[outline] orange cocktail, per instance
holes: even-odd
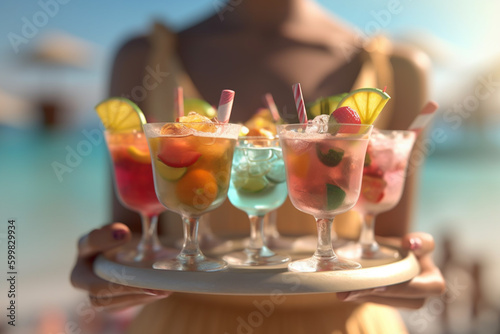
[[[168,209],[182,215],[184,227],[184,243],[183,248],[175,260],[157,262],[154,267],[159,269],[201,271],[212,271],[224,269],[227,265],[224,261],[207,259],[200,251],[197,238],[198,221],[201,215],[220,206],[227,197],[233,154],[239,131],[240,125],[208,122],[204,123],[153,123],[144,125],[145,132],[148,139],[153,167],[156,193],[161,203]]]

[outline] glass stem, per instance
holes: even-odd
[[[265,238],[270,239],[277,239],[281,236],[277,228],[277,210],[273,210],[265,215],[264,220],[264,232]]]
[[[249,215],[250,225],[250,238],[249,242],[248,249],[253,250],[261,250],[264,246],[264,237],[263,226],[264,216]]]
[[[142,233],[141,239],[138,246],[138,254],[139,260],[143,260],[150,259],[154,258],[154,253],[162,248],[158,237],[157,230],[158,215],[150,216],[145,214],[141,214]]]
[[[317,218],[316,221],[317,222],[318,240],[317,248],[314,254],[314,257],[319,258],[337,258],[337,257],[333,250],[332,244],[332,240],[331,236],[333,219],[325,219]]]
[[[194,258],[202,255],[199,247],[198,238],[198,233],[199,217],[187,217],[185,216],[181,219],[183,220],[183,224],[184,242],[182,250],[180,256],[185,257]]]
[[[376,252],[379,248],[377,243],[375,240],[375,229],[374,231],[375,223],[375,215],[367,213],[363,215],[363,222],[359,241],[362,247],[363,254]]]

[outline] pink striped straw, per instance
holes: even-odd
[[[300,124],[301,123],[307,123],[308,120],[303,99],[303,96],[301,88],[300,83],[297,83],[292,86],[293,90],[294,98],[298,114]]]
[[[184,108],[183,88],[179,86],[180,87],[176,87],[174,102],[174,106],[177,117],[181,117],[184,116]]]
[[[280,118],[281,118],[279,114],[278,110],[272,95],[270,93],[266,93],[264,97],[266,104],[270,111],[275,122],[279,122]]]
[[[223,90],[220,99],[217,112],[217,118],[220,123],[228,123],[232,109],[232,107],[234,99],[235,92],[231,90]]]
[[[434,116],[435,112],[438,108],[438,104],[437,103],[433,101],[429,101],[423,108],[412,123],[411,124],[408,129],[412,131],[416,132],[417,135],[428,125]]]

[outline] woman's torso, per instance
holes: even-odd
[[[177,85],[183,86],[186,97],[201,97],[216,105],[221,90],[228,88],[236,90],[232,121],[244,121],[258,108],[264,106],[259,97],[271,91],[283,116],[295,120],[296,116],[290,82],[297,82],[310,75],[306,68],[292,75],[290,69],[302,59],[317,59],[317,64],[310,63],[330,70],[315,73],[314,77],[304,88],[304,95],[309,100],[365,86],[380,86],[379,75],[371,54],[353,43],[358,52],[353,52],[352,58],[343,62],[337,58],[329,64],[327,57],[333,51],[325,47],[309,46],[293,42],[270,49],[265,56],[259,57],[252,48],[242,60],[238,55],[245,51],[244,41],[229,37],[225,42],[238,49],[218,56],[217,52],[224,40],[201,42],[182,34],[176,36],[161,25],[157,25],[149,38],[152,48],[147,65],[152,68],[158,67],[169,74],[154,90],[150,91],[145,106],[148,114],[158,120],[173,120],[173,92]],[[265,321],[257,326],[249,325],[251,315],[258,310],[258,305],[269,305],[270,297],[211,296],[184,294],[173,294],[172,296],[147,307],[132,326],[131,333],[140,333],[145,323],[152,328],[147,333],[231,333],[249,329],[241,327],[243,322],[250,326],[251,333],[293,332],[298,333],[386,333],[390,332],[405,333],[404,327],[393,309],[370,304],[360,305],[338,302],[334,295],[285,296],[283,303],[274,303],[272,316],[264,316]],[[207,216],[213,231],[221,236],[248,236],[249,225],[247,215],[227,202]],[[278,227],[281,233],[292,235],[316,234],[316,226],[312,217],[299,211],[288,200],[277,212]],[[359,219],[357,213],[349,212],[335,218],[335,226],[340,235],[355,238],[359,230]],[[164,222],[162,229],[172,236],[181,237],[182,225],[177,214],[165,213],[162,218]],[[289,63],[275,64],[274,55],[278,60],[282,52],[290,52]],[[380,128],[386,124],[387,119],[380,119]],[[339,82],[338,76],[352,78]],[[204,58],[204,52],[213,53],[211,57]],[[381,318],[387,319],[384,325],[380,322]],[[192,43],[192,48],[186,44]]]

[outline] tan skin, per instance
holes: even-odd
[[[216,105],[222,89],[231,88],[237,92],[231,120],[235,122],[247,120],[262,104],[262,95],[271,91],[280,110],[288,110],[291,114],[281,115],[288,121],[293,121],[295,108],[290,86],[297,81],[302,83],[304,96],[310,101],[322,96],[326,96],[350,90],[362,64],[357,51],[361,46],[361,41],[354,32],[328,15],[313,2],[300,0],[243,1],[231,10],[221,11],[223,21],[216,15],[178,34],[178,52],[185,68],[203,98]],[[377,235],[397,237],[403,248],[413,249],[420,262],[421,274],[408,282],[388,287],[383,292],[379,289],[337,294],[340,300],[380,303],[397,307],[420,308],[427,298],[444,293],[445,283],[441,274],[431,258],[434,245],[433,237],[424,233],[408,233],[411,213],[410,208],[417,172],[408,180],[404,196],[396,208],[377,217]],[[388,127],[392,129],[406,129],[426,101],[426,58],[411,50],[396,48],[390,58],[394,69],[397,92],[392,101],[396,111]],[[72,281],[75,286],[87,290],[94,305],[103,306],[103,301],[96,297],[96,292],[110,284],[98,278],[91,272],[91,264],[96,254],[124,243],[130,238],[130,230],[125,224],[115,223],[91,232],[80,241],[78,262],[73,271]],[[142,82],[150,46],[145,38],[137,38],[124,45],[115,59],[109,96],[120,96]],[[142,304],[164,297],[165,293],[127,287],[111,299],[106,299],[107,307],[124,307],[136,304]],[[115,199],[114,220],[138,227],[138,216],[123,209]],[[123,232],[120,240],[113,239],[113,232],[118,230]],[[338,45],[353,51],[349,56]]]

